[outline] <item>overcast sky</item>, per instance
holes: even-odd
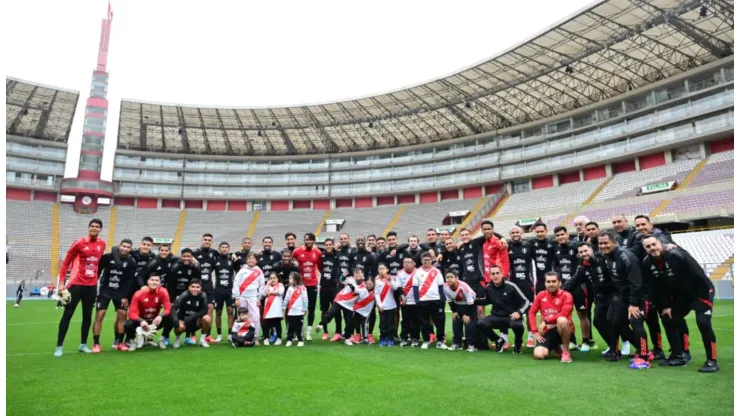
[[[108,100],[110,104],[103,173],[103,179],[111,179],[121,99],[213,106],[274,106],[334,101],[391,91],[435,79],[480,62],[522,41],[591,4],[593,0],[465,1],[435,3],[427,1],[377,0],[370,2],[342,1],[228,1],[120,0],[112,2],[113,18],[108,67],[110,80]],[[80,91],[81,96],[71,134],[66,177],[77,175],[84,105],[96,60],[101,20],[106,14],[107,0],[42,1],[26,0],[4,3],[5,75],[25,80]]]

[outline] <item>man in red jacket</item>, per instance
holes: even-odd
[[[309,305],[308,314],[308,325],[306,329],[305,340],[311,341],[312,326],[315,318],[315,311],[321,267],[322,267],[322,252],[315,246],[316,236],[312,233],[307,233],[304,237],[304,245],[294,250],[292,256],[298,263],[298,267],[308,298]]]
[[[484,275],[486,284],[491,282],[489,271],[491,267],[495,265],[500,267],[505,278],[509,278],[510,267],[508,251],[506,247],[499,238],[494,235],[494,228],[493,223],[489,220],[484,220],[481,225],[481,229],[483,233],[484,241],[482,249]]]
[[[65,309],[59,324],[57,345],[54,353],[55,357],[62,356],[62,346],[72,318],[79,303],[82,302],[83,314],[81,332],[81,343],[78,350],[84,353],[92,353],[86,344],[92,320],[92,315],[97,293],[98,275],[98,268],[100,260],[105,252],[106,244],[99,236],[103,226],[101,219],[94,219],[89,222],[87,235],[74,242],[68,251],[62,263],[59,274],[58,296]],[[71,267],[70,280],[65,284],[65,277]]]
[[[546,290],[541,292],[536,296],[532,306],[529,311],[529,323],[536,345],[534,351],[534,359],[545,360],[552,350],[561,357],[561,362],[571,362],[572,360],[568,347],[574,328],[572,320],[573,298],[571,294],[561,289],[561,279],[557,272],[546,272],[545,277]],[[541,324],[537,325],[537,312],[541,312]]]
[[[136,292],[131,301],[128,313],[128,319],[124,325],[124,329],[128,338],[133,341],[128,346],[128,351],[132,351],[143,346],[143,338],[142,333],[149,333],[152,325],[158,329],[163,328],[166,330],[172,328],[171,309],[171,304],[168,291],[160,286],[160,277],[156,275],[151,275],[147,281],[147,287]],[[164,338],[160,338],[159,347],[165,349]],[[163,308],[164,310],[160,315],[160,312]],[[126,347],[121,349],[125,351]]]

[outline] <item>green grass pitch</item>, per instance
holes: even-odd
[[[485,414],[514,415],[623,415],[648,414],[665,415],[731,414],[733,410],[733,302],[720,300],[716,305],[713,323],[718,342],[720,373],[702,374],[696,372],[705,358],[693,315],[688,316],[693,360],[686,368],[663,368],[656,365],[651,370],[629,370],[626,359],[619,363],[602,362],[597,351],[586,354],[574,351],[572,364],[561,364],[556,358],[536,363],[528,348],[522,356],[488,351],[473,353],[357,345],[349,347],[315,339],[302,348],[279,346],[235,349],[224,343],[207,349],[191,346],[163,351],[150,347],[130,353],[112,351],[112,315],[107,318],[101,340],[105,351],[95,356],[75,352],[79,341],[80,309],[74,319],[65,344],[65,355],[60,358],[52,357],[60,312],[52,301],[25,301],[18,310],[6,303],[7,376],[7,414],[12,415],[288,415],[292,414],[311,415],[480,415]],[[605,344],[598,338],[599,348]]]

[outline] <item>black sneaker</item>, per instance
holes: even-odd
[[[515,355],[519,355],[523,353],[523,351],[521,347],[517,349],[516,347],[513,351],[514,356]]]
[[[611,354],[611,350],[609,349],[605,349],[601,354],[602,358],[606,358],[610,356]]]
[[[618,351],[615,353],[610,353],[609,355],[605,356],[606,361],[611,362],[617,362],[621,360],[621,353],[622,352]]]
[[[687,363],[683,358],[682,356],[671,356],[663,361],[658,365],[662,366],[677,367],[681,366],[685,366]]]
[[[662,349],[653,349],[652,352],[654,356],[654,360],[666,360],[666,357]]]
[[[506,343],[504,339],[503,338],[499,338],[496,342],[495,344],[495,348],[496,352],[500,353],[504,352]]]
[[[683,351],[682,356],[683,354],[683,360],[687,363],[691,362],[692,358],[690,352],[691,351],[685,350],[687,351]]]
[[[698,371],[704,373],[710,373],[719,371],[719,368],[716,360],[709,360],[705,362],[703,367],[699,368]]]

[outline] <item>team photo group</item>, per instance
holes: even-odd
[[[185,248],[174,254],[167,243],[155,248],[153,239],[145,236],[134,251],[132,239],[124,239],[108,253],[100,234],[104,225],[98,218],[90,221],[86,235],[73,243],[63,260],[59,276],[58,305],[63,308],[54,356],[63,356],[62,347],[73,315],[81,303],[82,319],[80,353],[101,353],[101,332],[109,306],[113,303],[114,350],[130,352],[149,345],[162,349],[193,345],[205,348],[227,341],[232,347],[283,346],[302,347],[314,338],[348,345],[375,344],[375,325],[379,326],[379,346],[474,352],[484,350],[522,354],[526,345],[538,361],[555,354],[563,362],[572,362],[571,350],[588,352],[596,348],[594,328],[606,343],[601,352],[605,361],[617,362],[635,350],[629,361],[631,369],[645,369],[658,362],[660,366],[684,366],[691,361],[687,315],[694,310],[706,357],[700,372],[717,372],[716,340],[711,324],[715,287],[696,260],[642,214],[630,225],[624,214],[612,217],[613,231],[601,231],[598,224],[582,216],[574,219],[575,236],[562,226],[554,227],[552,240],[546,224],[537,221],[529,230],[536,237],[525,241],[520,226],[495,233],[492,221],[481,222],[482,236],[473,238],[470,229],[460,229],[458,242],[446,231],[428,230],[423,243],[414,235],[402,243],[394,231],[383,237],[356,235],[353,247],[348,234],[326,239],[320,248],[313,233],[304,234],[301,246],[293,233],[284,234],[286,248],[276,248],[272,237],[263,237],[261,249],[254,250],[251,238],[244,238],[238,250],[206,233],[197,249]],[[578,316],[581,344],[577,343],[573,312]],[[92,350],[87,345],[91,325],[94,339]],[[445,333],[448,319],[452,325],[452,339]],[[664,350],[661,331],[667,335],[668,349]],[[222,327],[224,312],[228,323],[225,336]]]

